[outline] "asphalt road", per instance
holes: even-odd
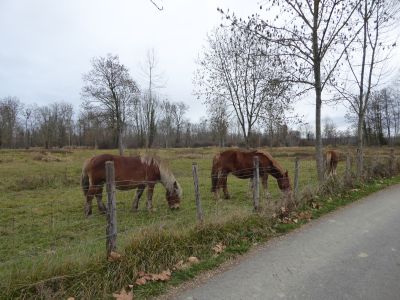
[[[184,292],[173,298],[202,300],[219,299],[400,299],[400,185],[396,185],[374,194],[307,225],[300,229],[281,238],[273,240],[229,270],[211,278],[196,288]]]

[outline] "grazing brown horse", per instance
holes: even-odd
[[[255,156],[259,157],[259,172],[265,191],[267,188],[267,183],[269,174],[276,178],[280,190],[287,192],[291,189],[288,172],[283,170],[276,160],[274,160],[270,154],[257,151],[245,151],[238,149],[233,149],[224,151],[216,155],[213,160],[211,177],[212,181],[212,186],[211,190],[216,198],[218,198],[218,191],[221,187],[223,190],[225,199],[229,199],[230,197],[227,187],[227,175],[230,173],[241,179],[253,179],[253,159]]]
[[[338,152],[334,150],[328,150],[326,153],[326,174],[329,176],[336,176],[336,169],[338,164],[339,158]]]
[[[152,198],[154,187],[157,182],[161,182],[166,189],[166,197],[168,204],[171,209],[178,209],[182,193],[182,189],[169,169],[158,157],[152,156],[144,156],[126,157],[107,154],[102,154],[91,158],[85,161],[82,169],[81,184],[86,199],[85,210],[85,215],[88,216],[92,213],[92,200],[95,195],[99,210],[103,213],[107,210],[102,201],[102,194],[103,186],[106,180],[105,162],[109,161],[113,161],[115,170],[115,183],[117,189],[122,190],[137,189],[132,208],[133,212],[138,209],[138,203],[147,185],[147,209],[152,210]]]

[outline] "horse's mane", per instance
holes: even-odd
[[[168,191],[173,191],[174,189],[174,183],[176,182],[178,189],[178,193],[181,198],[182,191],[181,187],[178,182],[177,182],[175,177],[171,171],[168,165],[157,156],[155,155],[146,154],[140,156],[140,159],[142,163],[147,165],[150,166],[153,164],[157,166],[160,172],[160,180]]]
[[[266,156],[271,162],[273,167],[282,175],[286,174],[285,173],[285,171],[279,163],[272,157],[270,153],[266,152],[259,151],[257,150],[252,151],[252,152],[260,154]]]

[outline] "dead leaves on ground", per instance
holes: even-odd
[[[110,255],[108,257],[108,261],[111,262],[119,261],[120,260],[122,256],[118,252],[112,251],[111,251]]]
[[[176,263],[173,268],[173,270],[183,270],[187,269],[193,265],[197,264],[201,261],[197,258],[198,257],[192,256],[188,258],[187,261],[181,260]]]
[[[169,270],[165,270],[158,274],[146,273],[142,271],[141,270],[138,274],[138,277],[135,282],[136,285],[143,285],[150,281],[166,281],[170,280],[171,276],[171,271]]]
[[[311,211],[301,211],[299,212],[293,212],[289,214],[286,216],[279,216],[276,214],[273,215],[274,218],[277,218],[280,223],[287,224],[291,224],[295,223],[296,224],[303,220],[310,221],[312,217],[312,215]]]
[[[118,300],[133,300],[133,292],[131,290],[127,292],[123,287],[119,293],[113,293],[113,297]]]
[[[135,285],[139,286],[146,284],[147,282],[162,281],[166,281],[170,280],[171,276],[171,271],[169,270],[165,270],[160,273],[156,274],[148,273],[141,271],[138,273],[138,277],[135,282]],[[129,285],[127,289],[126,288],[122,288],[120,292],[117,292],[113,293],[113,297],[118,300],[133,300],[134,298],[132,290],[134,286],[134,285]]]
[[[226,247],[222,242],[217,243],[213,248],[212,246],[212,249],[216,255],[221,254],[223,251],[224,253],[224,251]]]

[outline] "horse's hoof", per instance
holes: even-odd
[[[225,194],[224,199],[229,200],[231,198],[230,195],[226,195]]]

